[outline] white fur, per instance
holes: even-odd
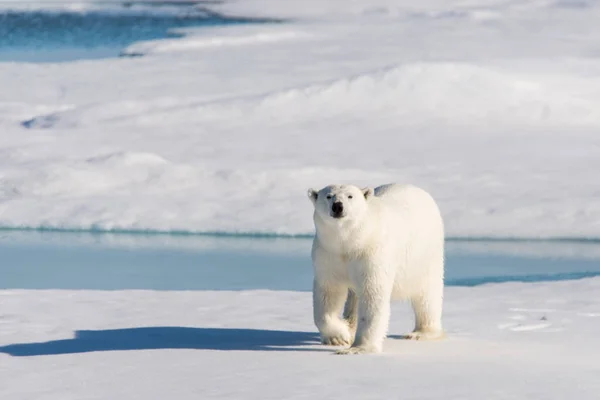
[[[443,336],[441,321],[444,283],[444,232],[442,218],[434,199],[424,190],[408,185],[389,184],[372,189],[362,189],[349,185],[330,185],[317,192],[311,189],[308,194],[315,207],[314,216],[316,235],[313,243],[312,254],[315,275],[313,291],[314,319],[324,344],[352,346],[337,353],[346,354],[380,352],[388,330],[391,299],[410,300],[415,314],[415,330],[406,337],[413,339],[436,339]],[[343,204],[343,217],[335,218],[331,208],[335,201]]]

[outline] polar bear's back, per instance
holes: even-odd
[[[374,189],[375,196],[379,198],[382,204],[387,208],[392,209],[401,214],[404,222],[408,222],[413,229],[411,229],[416,235],[420,230],[424,230],[423,234],[432,235],[434,232],[438,235],[443,235],[443,225],[441,215],[438,207],[435,201],[429,193],[422,189],[412,185],[408,185],[391,183],[379,186]]]
[[[386,205],[394,207],[408,207],[414,212],[419,209],[439,214],[439,210],[436,203],[429,193],[422,189],[413,185],[391,183],[376,187],[374,190],[375,196],[379,197]]]
[[[443,276],[444,240],[444,230],[442,218],[438,207],[431,195],[424,190],[412,185],[388,184],[375,188],[375,194],[392,214],[399,216],[398,220],[392,218],[390,223],[396,226],[390,228],[398,233],[397,238],[405,237],[407,241],[398,243],[402,252],[406,251],[405,256],[399,259],[407,260],[398,266],[401,270],[400,275],[404,278],[396,283],[395,290],[402,297],[411,296],[413,291],[417,292],[424,289],[430,279]]]

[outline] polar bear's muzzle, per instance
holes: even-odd
[[[331,209],[331,216],[334,218],[341,218],[345,216],[344,210],[343,203],[339,201],[337,201],[332,204]]]

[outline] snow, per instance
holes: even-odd
[[[598,52],[600,5],[591,1],[425,1],[358,0],[296,1],[239,0],[199,6],[228,15],[283,18],[284,22],[184,30],[186,38],[134,43],[122,52],[142,56],[51,64],[0,63],[0,227],[287,234],[312,234],[311,207],[305,196],[306,189],[344,181],[373,186],[391,181],[413,183],[430,191],[440,203],[449,237],[600,237],[600,209],[595,171],[600,170],[600,64]],[[38,2],[25,4],[13,1],[1,4],[6,9],[30,8],[122,11],[115,4]],[[158,13],[162,8],[138,6]],[[177,12],[169,5],[163,12]]]
[[[192,5],[194,12],[212,11],[232,16],[282,18],[283,22],[180,30],[186,37],[135,43],[122,50],[123,58],[40,64],[0,62],[0,229],[159,231],[310,235],[313,230],[306,189],[340,181],[372,186],[391,181],[412,183],[428,189],[439,201],[450,237],[600,238],[600,208],[596,171],[600,170],[600,61],[598,52],[600,5],[595,1],[346,0],[233,0]],[[600,390],[600,278],[557,282],[511,283],[446,288],[444,321],[449,338],[436,342],[410,342],[399,338],[413,327],[408,305],[394,304],[390,335],[382,355],[353,357],[332,357],[333,349],[319,345],[312,320],[311,293],[274,291],[159,291],[0,290],[0,399],[222,399],[226,398],[295,399],[345,398],[472,399],[596,399]],[[480,243],[482,254],[509,251],[527,256],[597,258],[597,246],[568,241],[530,244],[518,242]],[[3,10],[47,10],[180,13],[181,6],[136,4],[127,10],[115,3],[8,0],[0,4]],[[109,235],[90,239],[90,246],[100,240],[116,247],[157,246],[165,240],[178,249],[228,248],[221,240],[184,236],[118,238]],[[260,251],[278,251],[270,243],[248,238],[231,246]],[[289,241],[283,251],[304,254],[309,242]],[[51,236],[47,245],[74,245],[62,236]],[[460,252],[463,242],[451,242]]]
[[[2,310],[0,324],[0,397],[10,399],[94,399],[127,398],[162,399],[166,398],[191,399],[259,398],[264,399],[386,398],[429,399],[596,399],[599,391],[600,355],[600,278],[573,281],[527,284],[495,284],[472,288],[448,288],[446,292],[445,321],[448,339],[431,342],[411,342],[398,338],[412,327],[412,316],[406,304],[394,303],[390,333],[383,354],[362,356],[333,356],[333,348],[318,345],[312,318],[310,293],[259,291],[223,292],[79,291],[0,291]]]
[[[259,32],[254,34],[244,35],[239,35],[223,33],[215,36],[214,29],[209,30],[210,35],[201,31],[197,34],[195,30],[179,29],[174,29],[173,32],[184,34],[186,35],[186,40],[174,39],[165,39],[152,41],[138,42],[124,49],[121,54],[128,56],[139,56],[156,53],[164,53],[186,51],[197,49],[213,47],[241,46],[256,45],[267,43],[291,40],[299,40],[304,37],[309,38],[309,34],[302,32],[286,31],[270,33],[265,33]]]

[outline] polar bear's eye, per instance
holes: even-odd
[[[348,198],[351,199],[354,197],[351,195],[349,195]]]
[[[331,195],[327,195],[326,197],[327,199],[331,199],[333,197]]]

